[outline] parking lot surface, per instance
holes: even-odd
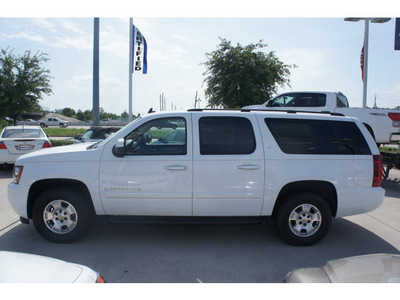
[[[11,170],[0,170],[0,250],[14,251],[44,255],[85,265],[101,273],[110,283],[277,283],[282,282],[286,274],[294,268],[323,266],[326,261],[349,256],[378,253],[387,253],[400,254],[400,170],[392,170],[389,179],[384,181],[382,185],[386,191],[384,203],[380,208],[367,214],[333,220],[331,229],[326,238],[316,245],[307,247],[294,247],[283,242],[276,232],[273,221],[261,224],[221,225],[174,225],[114,224],[98,222],[91,232],[75,243],[69,244],[55,244],[43,239],[35,230],[33,224],[21,224],[17,215],[12,211],[6,196],[7,186],[11,181]]]

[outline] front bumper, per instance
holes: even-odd
[[[18,184],[10,183],[8,187],[7,194],[8,199],[11,206],[14,211],[21,217],[25,219],[28,219],[27,208],[27,189],[25,189],[23,185]]]

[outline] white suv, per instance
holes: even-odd
[[[151,220],[155,217],[176,221],[236,219],[262,220],[272,216],[283,239],[294,245],[309,245],[320,241],[327,233],[333,217],[340,217],[368,212],[380,206],[384,197],[384,191],[380,186],[382,175],[382,167],[378,149],[371,135],[358,119],[348,117],[310,113],[213,110],[191,110],[184,112],[152,113],[137,119],[104,141],[92,145],[80,144],[39,151],[19,157],[15,165],[13,183],[9,185],[8,192],[9,201],[24,223],[32,219],[37,230],[43,237],[56,242],[69,242],[75,240],[92,222],[95,217],[144,219]]]

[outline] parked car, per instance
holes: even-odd
[[[50,117],[45,120],[40,120],[38,121],[38,125],[43,128],[45,127],[52,126],[58,126],[61,128],[66,127],[69,125],[69,121],[63,120],[59,118],[55,117]]]
[[[74,145],[27,154],[16,161],[13,182],[8,187],[8,199],[23,223],[28,223],[32,220],[38,232],[46,239],[56,242],[70,242],[78,239],[92,223],[93,218],[117,220],[121,218],[129,220],[160,218],[171,221],[211,221],[236,220],[261,221],[273,217],[280,236],[291,245],[310,245],[321,241],[329,231],[332,218],[336,218],[369,212],[380,206],[384,198],[384,190],[380,186],[382,178],[382,166],[379,151],[372,136],[358,119],[331,114],[273,111],[190,110],[186,112],[172,112],[154,113],[138,118],[113,135],[98,143]],[[161,143],[163,139],[177,130],[184,132],[183,138],[170,143]],[[180,123],[179,129],[170,125]],[[41,172],[36,172],[39,164]]]
[[[121,129],[121,127],[93,127],[88,130],[82,134],[74,137],[76,143],[81,143],[86,142],[84,143],[91,142],[95,142],[106,139],[108,137],[114,133]]]
[[[9,126],[4,128],[0,135],[0,164],[14,164],[14,163],[18,157],[24,154],[42,149],[52,147],[51,143],[41,128],[37,126]]]
[[[4,251],[0,251],[0,283],[104,283],[104,279],[100,274],[89,268],[83,265],[71,263],[65,261],[44,256],[24,253]]]
[[[356,256],[328,261],[323,267],[309,268],[303,268],[294,270],[288,273],[284,280],[285,283],[400,283],[400,255],[388,254],[373,254],[369,255]]]

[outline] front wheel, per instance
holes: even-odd
[[[79,193],[75,189],[59,188],[53,188],[46,191],[38,197],[37,201],[34,203],[32,215],[34,224],[35,227],[41,236],[51,241],[61,243],[66,243],[74,241],[79,238],[84,231],[88,228],[93,219],[93,212],[87,200]]]
[[[275,219],[278,231],[282,238],[291,245],[304,246],[315,244],[324,238],[329,230],[332,218],[332,214],[331,209],[326,200],[318,195],[310,193],[302,193],[294,195],[287,199],[285,199],[278,209],[275,215]]]

